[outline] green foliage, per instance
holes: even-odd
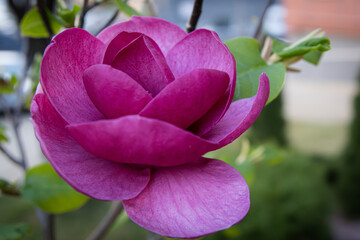
[[[7,142],[8,140],[8,139],[5,133],[6,129],[4,126],[0,124],[0,143],[3,142]]]
[[[66,8],[62,8],[60,5],[57,10],[57,15],[61,18],[64,23],[65,26],[69,28],[72,27],[74,27],[74,23],[76,15],[78,14],[81,9],[81,7],[75,4],[72,9],[72,10]]]
[[[234,56],[236,61],[237,79],[236,89],[235,91],[234,100],[236,100],[253,96],[258,92],[259,77],[262,72],[265,72],[269,78],[270,84],[270,95],[267,103],[269,103],[278,96],[283,86],[285,77],[285,67],[282,63],[278,63],[269,65],[261,58],[259,44],[255,39],[246,37],[241,37],[233,39],[224,42]]]
[[[77,192],[72,188],[61,178],[57,174],[53,169],[50,164],[46,163],[35,167],[27,171],[24,185],[21,191],[23,197],[28,200],[35,205],[39,207],[43,210],[50,213],[61,213],[73,210],[83,205],[89,198]]]
[[[296,42],[292,44],[289,44],[273,38],[273,45],[272,50],[274,53],[270,59],[273,62],[282,61],[286,63],[288,60],[290,63],[294,63],[288,59],[294,59],[296,62],[302,58],[306,61],[315,65],[319,63],[323,52],[330,50],[330,39],[323,37],[324,33],[320,32],[320,29],[317,29],[301,39]]]
[[[32,81],[31,82],[32,84],[31,89],[25,97],[24,106],[28,109],[30,109],[30,106],[35,93],[39,82],[40,72],[40,65],[42,60],[42,56],[41,54],[37,54],[36,56],[35,54],[34,60],[32,66],[30,70],[30,74],[29,75]]]
[[[19,191],[16,185],[14,184],[12,184],[5,180],[0,178],[0,193],[9,195],[18,196],[20,195]]]
[[[276,52],[277,55],[283,59],[284,59],[296,56],[302,56],[312,51],[318,51],[322,52],[330,50],[330,40],[327,38],[316,38],[312,39],[309,39],[298,44],[298,45],[294,46],[290,46],[285,48],[278,52]]]
[[[10,225],[0,225],[0,240],[18,240],[23,239],[26,235],[30,234],[31,230],[30,226],[28,224],[18,223],[20,224]]]
[[[281,93],[276,99],[265,107],[258,118],[254,123],[250,129],[251,133],[251,138],[254,142],[261,143],[267,141],[274,141],[278,144],[285,147],[287,144],[286,133],[285,131],[286,123],[285,119],[283,115],[283,99]]]
[[[11,75],[10,79],[6,79],[2,77],[0,77],[0,93],[3,94],[9,94],[14,92],[16,87],[18,83],[18,80],[16,76],[15,75]]]
[[[338,191],[342,206],[345,212],[349,217],[356,218],[360,218],[360,206],[359,202],[360,196],[360,188],[359,190],[360,182],[360,70],[359,68],[358,81],[358,92],[354,99],[354,116],[350,127],[348,144],[342,157],[341,161],[339,181],[338,187]]]
[[[25,14],[25,15],[21,21],[20,25],[21,31],[22,36],[26,36],[34,38],[45,38],[49,37],[49,35],[44,24],[40,14],[39,15],[38,9],[35,7]],[[54,34],[58,33],[60,30],[62,26],[61,22],[50,12],[46,11],[49,22],[52,30]]]
[[[264,144],[257,147],[250,147],[244,154],[244,147],[241,148],[241,152],[239,156],[229,162],[242,173],[250,188],[251,206],[249,213],[240,223],[228,229],[205,238],[206,240],[259,239],[270,240],[295,239],[329,239],[330,235],[328,223],[328,217],[332,208],[332,199],[325,180],[327,166],[325,162],[315,161],[315,159],[304,156],[297,153],[283,150],[275,145]],[[248,173],[253,171],[252,176]]]
[[[130,17],[133,15],[136,15],[141,16],[141,14],[127,4],[125,1],[121,0],[114,0],[114,2],[118,9],[123,12]]]

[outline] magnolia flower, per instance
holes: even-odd
[[[31,111],[35,132],[43,152],[59,175],[79,192],[100,200],[122,201],[129,217],[136,223],[149,230],[168,237],[192,238],[212,233],[227,228],[240,221],[247,214],[250,204],[248,187],[243,177],[233,168],[220,160],[201,158],[204,153],[221,148],[239,137],[256,119],[266,102],[269,94],[269,83],[265,73],[260,76],[259,90],[256,96],[232,102],[236,79],[235,59],[214,31],[200,29],[188,34],[172,23],[154,17],[134,17],[130,20],[108,27],[95,37],[84,30],[76,28],[66,30],[54,37],[44,54],[40,71],[40,84],[31,106]]]

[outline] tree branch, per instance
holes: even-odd
[[[119,202],[113,202],[107,214],[102,220],[100,223],[87,240],[99,240],[106,235],[106,234],[118,216],[122,211],[123,210],[123,206],[121,201],[117,201]]]
[[[102,30],[110,25],[116,18],[119,12],[119,10],[116,10],[113,15],[103,27],[98,31],[96,35],[98,35]]]
[[[262,27],[263,25],[264,18],[268,8],[276,1],[274,0],[269,0],[266,5],[262,14],[260,18],[254,34],[254,38],[258,40],[260,39]]]
[[[0,146],[0,151],[12,162],[21,167],[22,167],[22,163],[13,156],[1,145]]]
[[[54,35],[53,31],[52,31],[50,23],[45,9],[46,8],[44,4],[43,0],[37,0],[37,4],[36,4],[40,15],[47,31],[50,37]]]
[[[36,213],[40,222],[42,226],[44,236],[46,240],[55,240],[55,215],[46,213],[39,208],[35,208]]]
[[[80,17],[79,22],[79,26],[77,27],[82,28],[84,27],[85,20],[85,16],[88,10],[89,10],[88,7],[88,0],[84,0],[83,3],[82,11]]]
[[[195,30],[196,26],[201,14],[202,10],[202,6],[203,0],[194,0],[194,4],[192,13],[187,23],[187,28],[186,28],[188,33],[189,33]]]

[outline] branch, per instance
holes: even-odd
[[[274,0],[269,0],[266,6],[265,7],[263,12],[259,20],[259,22],[257,26],[256,30],[254,34],[254,38],[258,40],[260,39],[261,32],[263,24],[264,18],[268,8],[276,1]]]
[[[0,179],[0,191],[3,195],[4,194],[12,196],[16,196],[16,197],[20,196],[20,192],[15,185],[11,184],[4,180]]]
[[[109,26],[116,18],[119,12],[119,10],[116,10],[113,15],[103,27],[99,30],[95,36],[99,34],[102,30]]]
[[[106,234],[111,226],[118,216],[122,211],[123,210],[123,206],[121,201],[117,201],[119,202],[113,202],[107,214],[102,220],[100,223],[87,240],[99,240],[106,235]]]
[[[7,156],[10,161],[21,167],[22,167],[22,163],[13,156],[1,145],[0,146],[0,150],[3,154]]]
[[[46,213],[39,208],[36,208],[35,210],[39,220],[42,226],[44,236],[46,240],[55,240],[55,215]]]
[[[40,15],[47,31],[50,37],[54,35],[53,31],[52,31],[51,27],[47,14],[45,10],[45,8],[43,0],[37,0],[37,7]]]
[[[79,21],[79,26],[77,27],[82,28],[84,27],[85,20],[85,16],[88,10],[89,10],[88,7],[88,0],[84,0],[82,10]]]
[[[188,33],[189,33],[195,30],[196,26],[201,14],[202,10],[202,6],[203,0],[194,0],[194,4],[192,13],[189,19],[187,24],[187,28],[186,28]]]

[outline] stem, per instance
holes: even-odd
[[[267,9],[276,1],[274,0],[269,0],[266,6],[265,7],[263,12],[261,16],[255,32],[254,37],[255,39],[260,40],[261,32],[264,19],[265,13],[266,15]]]
[[[40,209],[38,208],[36,208],[36,214],[37,214],[42,226],[44,236],[46,240],[55,240],[55,215],[46,213]]]
[[[0,151],[5,155],[9,158],[8,159],[17,165],[21,167],[22,167],[22,163],[13,156],[1,145],[0,146]]]
[[[267,36],[264,43],[261,53],[261,56],[264,60],[268,62],[268,61],[270,57],[273,44],[273,39],[272,41],[271,37]]]
[[[82,10],[79,21],[79,28],[83,28],[84,27],[85,17],[86,14],[89,9],[88,8],[88,0],[84,0]]]
[[[164,238],[164,237],[155,233],[148,231],[147,232],[147,240],[160,240]]]
[[[187,32],[189,33],[195,30],[196,26],[201,14],[202,10],[202,6],[203,0],[194,0],[194,4],[192,13],[188,21],[187,26]]]
[[[106,234],[118,216],[122,211],[123,210],[123,206],[121,201],[117,201],[119,202],[113,202],[106,216],[102,219],[100,223],[92,233],[87,239],[88,240],[99,240],[103,238]]]
[[[46,13],[44,4],[43,0],[37,0],[37,7],[40,15],[47,31],[50,37],[54,35],[53,31],[52,31],[50,23]]]

